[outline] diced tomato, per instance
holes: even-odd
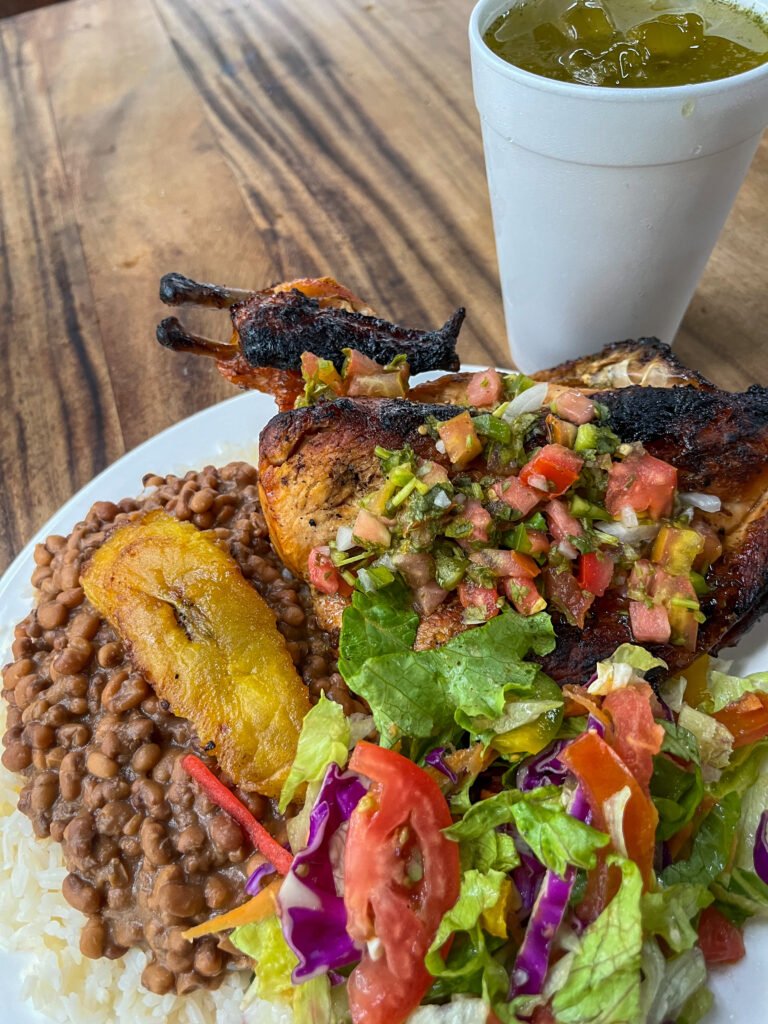
[[[568,569],[556,570],[547,568],[543,573],[545,595],[550,602],[563,613],[568,621],[579,628],[584,629],[585,617],[594,600],[594,594],[582,590],[573,574]]]
[[[594,403],[579,391],[573,390],[567,390],[558,395],[552,406],[558,416],[576,425],[582,425],[594,419],[595,413]]]
[[[702,911],[699,920],[698,931],[699,943],[707,965],[736,963],[745,956],[745,947],[741,931],[713,906],[709,906]]]
[[[537,563],[530,557],[514,550],[498,549],[484,549],[470,554],[470,561],[489,569],[495,576],[502,577],[511,576],[533,578],[539,575],[541,571]]]
[[[668,613],[664,606],[649,606],[639,601],[631,601],[629,607],[630,623],[634,639],[639,643],[668,643],[671,635],[671,630]]]
[[[436,462],[429,461],[424,463],[419,467],[418,478],[425,484],[430,487],[434,486],[441,483],[447,482],[449,478],[447,470],[443,466]]]
[[[406,396],[408,392],[409,376],[409,369],[406,363],[391,371],[382,371],[376,374],[367,374],[349,378],[346,393],[351,397],[401,398]]]
[[[699,605],[697,596],[688,576],[671,576],[658,567],[655,572],[651,590],[654,603],[665,605],[670,625],[671,642],[691,651],[696,649],[698,630],[697,616]]]
[[[415,588],[414,595],[416,608],[422,616],[429,616],[443,603],[449,592],[440,587],[436,580],[431,580]]]
[[[544,610],[546,606],[546,601],[539,592],[533,580],[522,576],[507,578],[504,582],[504,589],[508,599],[519,613],[526,616],[532,615]]]
[[[700,519],[694,521],[692,526],[701,537],[703,542],[703,547],[693,564],[694,571],[703,572],[722,555],[723,548],[720,536],[714,528],[708,523]]]
[[[630,508],[639,513],[647,512],[654,520],[671,515],[674,495],[677,485],[677,468],[646,453],[629,455],[623,462],[614,462],[610,471],[606,499],[606,508],[614,517],[619,517],[623,508]]]
[[[601,552],[590,552],[580,557],[577,578],[578,583],[582,588],[598,597],[603,596],[611,583],[614,569],[614,563],[610,556]]]
[[[629,597],[633,600],[644,600],[651,595],[656,572],[656,568],[646,559],[640,559],[634,563],[627,583],[627,590]]]
[[[746,693],[740,698],[714,714],[713,717],[726,727],[734,735],[734,749],[754,743],[768,735],[768,694],[762,693]]]
[[[482,614],[482,618],[485,622],[499,613],[498,600],[498,594],[495,588],[483,587],[471,581],[463,581],[458,586],[458,596],[463,609],[475,609]]]
[[[503,394],[503,383],[500,374],[494,369],[490,368],[476,373],[470,379],[467,390],[467,399],[470,404],[477,407],[495,406],[501,401]]]
[[[560,496],[577,480],[583,466],[583,459],[569,449],[557,444],[548,444],[541,448],[537,454],[522,468],[519,475],[522,482],[555,497]]]
[[[461,516],[472,524],[473,528],[471,533],[461,539],[470,542],[489,542],[488,530],[492,523],[492,517],[477,499],[470,499],[466,503],[462,511]]]
[[[353,536],[365,544],[371,544],[381,547],[389,548],[391,541],[391,534],[386,525],[376,516],[366,509],[360,508],[353,527]]]
[[[550,542],[547,534],[543,531],[534,530],[530,529],[526,529],[526,533],[530,549],[531,555],[546,554],[550,549]]]
[[[468,412],[464,411],[460,414],[439,425],[437,429],[439,436],[445,447],[446,452],[452,464],[458,469],[463,469],[482,452],[482,446],[477,435],[474,425]]]
[[[518,477],[511,477],[500,481],[491,488],[492,493],[499,499],[515,510],[522,516],[526,516],[534,509],[541,499],[541,493],[523,484]]]
[[[653,882],[654,876],[653,868],[658,814],[655,807],[623,760],[596,732],[591,730],[584,733],[565,747],[558,756],[577,778],[583,788],[593,814],[593,825],[600,830],[607,831],[603,807],[606,800],[626,787],[631,791],[625,807],[623,820],[625,845],[630,858],[638,864],[647,889]]]
[[[308,560],[308,573],[310,582],[319,592],[332,595],[337,593],[348,594],[351,589],[334,565],[330,557],[330,549],[327,545],[313,548],[310,552]]]
[[[624,763],[632,772],[646,794],[648,794],[653,768],[653,757],[659,753],[665,734],[663,728],[655,722],[651,705],[652,691],[647,683],[630,685],[611,691],[603,700],[603,709],[610,714],[614,728],[612,745]]]
[[[383,365],[365,355],[357,349],[351,348],[345,350],[346,356],[343,368],[343,375],[345,380],[361,376],[380,373],[384,369]]]
[[[351,815],[344,857],[344,897],[349,935],[365,946],[360,964],[351,972],[347,990],[353,1024],[401,1024],[423,998],[433,981],[423,962],[444,914],[454,905],[459,894],[460,872],[458,845],[445,837],[441,831],[452,824],[451,812],[436,782],[412,761],[393,751],[362,741],[355,748],[349,767],[372,780],[370,791]],[[376,939],[380,956],[372,955],[369,944]]]
[[[575,517],[571,515],[565,502],[554,499],[548,502],[544,510],[550,533],[557,543],[570,542],[571,537],[580,538],[584,532],[582,525]]]

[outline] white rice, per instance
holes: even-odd
[[[141,986],[140,977],[147,962],[147,953],[134,949],[117,961],[87,959],[79,951],[79,937],[85,918],[65,901],[60,888],[66,873],[59,843],[35,839],[29,819],[16,810],[21,781],[0,766],[0,949],[21,954],[22,993],[47,1019],[68,1024],[241,1024],[241,1001],[249,980],[248,972],[233,972],[215,992],[197,991],[185,996],[151,994]],[[5,705],[0,698],[0,733],[4,731]],[[0,1010],[2,1020],[12,1020]]]

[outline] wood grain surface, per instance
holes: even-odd
[[[60,503],[118,456],[172,423],[233,393],[208,362],[169,353],[154,343],[154,325],[164,312],[157,298],[158,279],[168,270],[249,288],[293,276],[332,273],[386,315],[417,326],[437,326],[460,304],[469,308],[460,351],[466,361],[506,363],[504,332],[479,130],[472,98],[466,38],[471,0],[136,0],[72,0],[0,22],[0,572]],[[681,357],[730,389],[768,381],[765,325],[768,321],[768,144],[764,141],[676,341]],[[227,337],[227,314],[185,314],[185,320],[209,334]]]

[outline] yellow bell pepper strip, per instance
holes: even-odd
[[[185,931],[181,934],[186,940],[191,941],[204,936],[232,929],[261,921],[275,914],[277,910],[276,898],[281,884],[281,880],[274,880],[254,897],[238,907],[210,919]]]

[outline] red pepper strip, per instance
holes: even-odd
[[[261,852],[280,874],[286,875],[290,869],[293,859],[292,854],[279,844],[267,830],[256,819],[242,802],[211,772],[201,760],[192,754],[183,756],[181,763],[185,771],[192,777],[211,800],[234,819],[241,827],[256,849]]]

